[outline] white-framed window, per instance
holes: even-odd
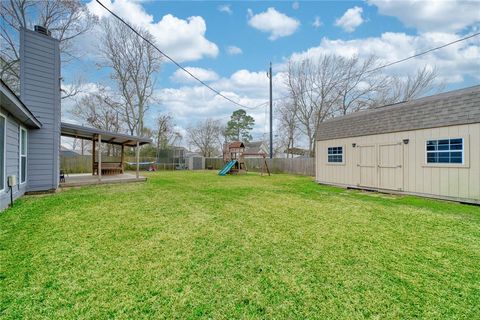
[[[327,162],[330,163],[343,163],[343,147],[341,146],[337,147],[328,147],[327,150]]]
[[[426,164],[464,164],[464,138],[454,138],[450,139],[426,140]]]
[[[27,131],[24,127],[20,127],[19,144],[19,172],[20,184],[22,184],[26,182],[27,176]]]
[[[5,179],[6,171],[6,135],[7,117],[2,114],[0,114],[0,192],[4,191],[6,188],[6,177]]]

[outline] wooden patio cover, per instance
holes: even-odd
[[[134,147],[136,148],[136,175],[139,179],[139,146],[151,143],[151,139],[131,135],[116,133],[69,123],[61,122],[61,136],[81,139],[90,140],[93,142],[92,155],[93,160],[92,163],[92,174],[94,174],[95,160],[95,155],[96,151],[95,144],[98,143],[98,162],[97,171],[99,180],[103,179],[102,178],[101,142],[122,146],[121,158],[121,162],[123,166],[124,148],[125,146]]]

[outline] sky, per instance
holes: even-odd
[[[356,55],[362,58],[373,54],[386,63],[400,59],[480,31],[480,1],[376,0],[352,1],[168,1],[100,0],[108,7],[131,24],[145,28],[153,35],[158,46],[194,74],[233,100],[249,107],[246,111],[253,116],[256,122],[253,132],[254,139],[261,139],[268,134],[268,105],[257,106],[269,100],[267,72],[270,61],[273,65],[273,98],[285,96],[285,68],[287,60],[331,54],[349,57]],[[156,97],[159,102],[151,106],[146,121],[147,126],[152,124],[157,113],[170,113],[174,118],[178,130],[185,135],[185,128],[207,118],[218,119],[226,124],[230,115],[238,106],[227,101],[200,85],[171,63],[165,61],[160,72],[156,75]],[[438,69],[438,82],[443,84],[446,91],[480,84],[480,36],[386,69],[386,73],[405,76],[426,65]],[[79,58],[61,68],[65,86],[80,76],[85,83],[83,95],[93,89],[95,83],[111,85],[107,70],[98,68],[98,29],[94,29],[75,41]],[[89,11],[101,18],[110,14],[93,1],[86,1]],[[63,101],[63,117],[71,121],[68,111],[74,101]]]

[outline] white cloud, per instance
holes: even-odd
[[[355,6],[355,7],[348,9],[344,14],[344,15],[335,21],[335,25],[340,27],[342,28],[347,32],[352,32],[359,26],[364,22],[364,20],[362,16],[363,10],[361,7]]]
[[[273,41],[279,38],[291,35],[297,31],[300,25],[299,21],[284,14],[277,11],[275,8],[271,7],[264,12],[257,14],[253,14],[252,10],[249,9],[248,13],[249,17],[248,24],[254,28],[266,33],[270,33],[269,40]]]
[[[219,75],[214,71],[209,69],[205,69],[196,67],[186,67],[185,69],[187,70],[201,80],[207,82],[214,81],[219,79]],[[196,80],[189,75],[185,72],[183,70],[177,69],[173,74],[170,79],[174,82],[181,83],[196,83]]]
[[[298,10],[300,7],[300,3],[298,1],[294,1],[292,4],[292,7],[294,10]]]
[[[178,18],[170,14],[164,15],[160,21],[155,22],[153,16],[146,12],[139,2],[131,0],[105,0],[104,4],[114,12],[125,19],[130,23],[147,29],[155,38],[157,45],[168,54],[180,62],[198,60],[205,57],[217,57],[219,50],[216,44],[205,38],[206,28],[206,24],[204,19],[200,16],[193,16],[186,19],[186,20]],[[100,17],[109,17],[109,13],[93,0],[86,5],[92,13]]]
[[[233,46],[228,46],[227,49],[227,53],[231,55],[238,55],[243,53],[242,49],[236,46],[235,46],[231,45]]]
[[[299,60],[309,57],[317,57],[327,54],[335,54],[350,57],[357,54],[360,58],[365,58],[371,55],[375,55],[384,63],[396,61],[431,48],[436,47],[460,38],[456,35],[447,33],[425,33],[414,36],[401,33],[386,32],[379,37],[374,37],[350,40],[334,40],[323,38],[319,46],[291,55],[292,59]],[[475,39],[471,39],[407,61],[383,70],[388,73],[403,76],[413,73],[425,65],[436,67],[439,75],[438,80],[447,83],[462,83],[466,77],[472,77],[480,82],[480,46]]]
[[[231,10],[231,5],[227,4],[222,4],[224,5],[220,5],[217,7],[220,12],[227,13],[227,14],[232,15],[233,13],[232,8]]]
[[[322,26],[323,24],[319,16],[315,16],[315,19],[313,23],[312,22],[312,26],[315,28],[318,28]]]
[[[381,14],[396,17],[403,23],[409,27],[413,27],[423,32],[456,32],[474,24],[480,24],[480,3],[477,1],[463,1],[457,0],[441,1],[437,0],[405,1],[381,0],[367,0],[368,3],[376,6]]]
[[[167,88],[156,91],[156,94],[162,102],[162,111],[174,114],[177,125],[182,128],[186,128],[190,125],[207,118],[219,119],[224,125],[228,120],[232,112],[240,107],[211,92],[210,90],[202,86],[194,85],[192,86],[184,86],[180,88]],[[264,71],[254,72],[247,70],[238,70],[229,77],[219,79],[211,83],[212,86],[223,94],[231,99],[249,107],[253,107],[268,101],[269,94],[268,83],[268,79]],[[247,112],[254,117],[256,123],[253,132],[255,138],[261,137],[267,124],[268,118],[265,114],[267,104],[253,109],[246,109]],[[284,86],[284,73],[276,73],[273,80],[275,88],[274,97],[279,97],[286,94],[286,90]]]

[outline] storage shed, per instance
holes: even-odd
[[[320,183],[349,187],[403,193],[480,204],[480,85],[468,88],[452,91],[415,100],[371,109],[332,119],[324,122],[319,126],[316,144],[316,181]]]
[[[204,170],[205,168],[205,157],[199,154],[195,153],[187,153],[186,156],[186,165],[189,170]]]

